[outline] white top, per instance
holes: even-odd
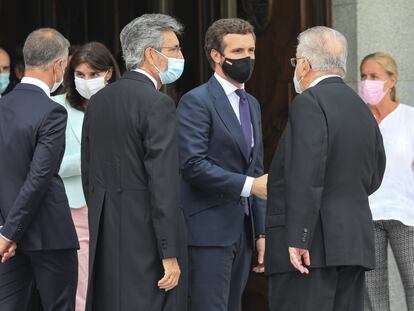
[[[225,93],[228,98],[231,105],[234,111],[239,122],[240,124],[240,119],[239,102],[240,98],[239,97],[235,92],[238,88],[231,83],[220,76],[216,73],[215,72],[214,76],[222,87]],[[241,194],[242,197],[249,197],[251,194],[251,190],[254,178],[252,177],[246,176],[246,178]],[[252,134],[252,144],[251,146],[253,150],[254,144],[254,140]],[[244,83],[242,87],[244,90]]]
[[[67,111],[66,142],[65,150],[59,172],[64,184],[70,208],[83,208],[86,204],[82,187],[81,176],[81,141],[82,127],[84,116],[83,112],[75,109],[72,107],[66,98],[66,94],[59,95],[51,97],[56,102],[64,107]]]
[[[403,104],[399,104],[396,109],[384,118],[379,125],[383,138],[386,156],[386,167],[382,183],[379,189],[369,197],[370,206],[374,220],[396,220],[400,221],[406,225],[414,226],[414,108]]]
[[[40,87],[46,94],[46,95],[50,97],[50,89],[48,85],[44,82],[41,80],[35,78],[29,77],[23,77],[21,81],[21,83],[25,83],[34,85]]]

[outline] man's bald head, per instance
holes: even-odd
[[[0,48],[0,73],[9,73],[10,71],[10,58],[8,54],[4,49]]]
[[[347,50],[347,40],[341,33],[331,28],[322,26],[318,26],[307,29],[298,36],[299,43],[297,49],[297,56],[307,58],[313,71],[325,71],[328,73],[338,73],[345,77],[346,70]]]

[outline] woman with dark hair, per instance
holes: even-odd
[[[81,184],[80,153],[82,127],[85,109],[89,101],[90,97],[109,84],[119,79],[120,75],[117,63],[109,50],[102,44],[98,42],[90,42],[80,47],[74,52],[66,70],[64,78],[64,85],[66,93],[52,97],[57,102],[65,107],[68,113],[68,118],[66,132],[66,148],[59,173],[64,183],[73,219],[79,239],[80,247],[78,254],[79,266],[77,296],[76,297],[76,311],[84,311],[85,307],[88,273],[89,234],[88,221],[88,214]]]

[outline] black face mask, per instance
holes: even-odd
[[[240,83],[244,83],[249,80],[253,71],[254,65],[255,60],[248,57],[238,59],[233,59],[225,58],[225,59],[222,65],[222,68],[225,74],[229,76],[232,79]]]

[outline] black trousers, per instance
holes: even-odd
[[[35,285],[39,292],[42,305],[44,311],[71,311],[75,310],[75,300],[77,284],[78,267],[77,252],[74,248],[70,250],[32,251],[17,252],[16,255],[4,264],[0,264],[0,310],[19,311],[24,311],[29,310],[28,305],[31,300],[33,291]]]
[[[361,267],[357,266],[342,266],[338,267],[331,267],[311,269],[309,275],[301,274],[298,272],[290,272],[271,275],[269,278],[269,302],[271,311],[363,311],[364,307],[365,270]]]

